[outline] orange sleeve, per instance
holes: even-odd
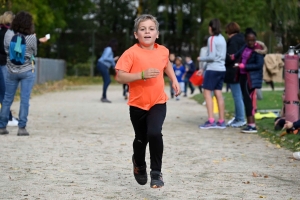
[[[128,50],[126,50],[121,56],[118,60],[116,65],[115,69],[127,72],[128,73],[130,72],[133,64],[133,57],[132,53]]]

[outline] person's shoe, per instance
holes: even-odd
[[[221,124],[219,121],[216,123],[216,128],[221,129],[225,129],[226,127],[225,121],[224,120]]]
[[[187,97],[187,96],[186,92],[183,96],[183,97]]]
[[[211,123],[208,121],[207,120],[204,124],[199,126],[200,129],[207,129],[216,128],[216,123],[215,122]]]
[[[232,122],[230,126],[235,128],[239,128],[246,125],[246,121],[234,121],[233,124]]]
[[[299,160],[300,160],[300,152],[294,152],[293,155],[294,159]]]
[[[4,135],[9,134],[9,133],[6,128],[0,128],[0,135]]]
[[[235,122],[235,117],[234,117],[228,121],[226,125],[229,126],[231,126],[232,123]]]
[[[105,98],[101,98],[101,102],[107,103],[111,103],[111,101]]]
[[[7,126],[13,127],[18,126],[18,120],[16,118],[12,117],[12,120],[9,120]]]
[[[240,131],[243,133],[257,133],[257,131],[256,127],[253,127],[249,125],[247,126]]]
[[[18,131],[17,136],[29,136],[29,134],[25,128],[19,128]]]
[[[147,169],[146,171],[147,167],[146,164],[142,166],[137,166],[134,159],[134,154],[132,157],[133,169],[133,173],[136,181],[141,185],[145,185],[147,182]]]
[[[164,186],[163,177],[162,178],[162,173],[158,171],[151,171],[150,174],[151,178],[150,187],[153,188],[160,188]]]

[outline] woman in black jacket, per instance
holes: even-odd
[[[12,22],[14,18],[14,14],[10,11],[6,11],[0,18],[0,64],[0,102],[2,105],[2,101],[3,101],[6,88],[5,83],[7,77],[7,73],[8,73],[6,64],[7,62],[7,55],[4,49],[4,37]],[[9,120],[7,125],[10,126],[18,126],[18,120],[12,116],[12,114],[10,111],[9,116]]]
[[[227,123],[228,126],[237,127],[235,128],[240,127],[245,125],[246,124],[245,119],[245,114],[244,107],[243,98],[239,81],[237,77],[238,69],[233,65],[235,64],[234,60],[231,60],[230,55],[233,54],[237,53],[245,44],[245,42],[244,35],[240,33],[240,28],[238,24],[234,22],[229,22],[231,23],[227,24],[225,29],[228,37],[229,38],[227,42],[227,53],[225,62],[226,72],[224,82],[228,84],[229,84],[234,102],[235,108],[235,117]]]

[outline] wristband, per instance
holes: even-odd
[[[146,80],[146,78],[144,76],[144,71],[142,71],[141,73],[141,77],[145,82]]]

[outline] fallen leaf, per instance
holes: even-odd
[[[268,178],[267,174],[266,176],[265,174],[264,178]]]
[[[242,182],[245,184],[250,184],[250,181],[245,181],[247,182]]]
[[[257,174],[258,173],[253,172],[253,177],[261,177],[261,175]]]

